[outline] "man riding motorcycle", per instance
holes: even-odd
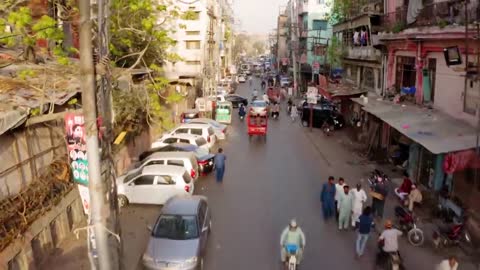
[[[253,100],[257,99],[258,95],[258,91],[255,89],[254,89],[252,94],[252,98]]]
[[[239,108],[239,109],[238,113],[241,120],[243,120],[244,116],[245,118],[246,112],[244,104],[241,104]]]
[[[385,229],[382,233],[379,238],[379,244],[380,250],[377,256],[377,265],[386,265],[390,255],[393,253],[399,255],[398,246],[398,237],[402,235],[402,231],[393,228],[393,224],[391,220],[387,220],[385,223]]]
[[[300,264],[305,246],[306,245],[305,236],[301,228],[297,226],[296,219],[291,219],[289,226],[284,229],[281,235],[280,246],[281,244],[281,259],[282,263],[287,263],[287,256],[286,245],[296,245],[298,248],[296,255],[297,263],[298,266]]]

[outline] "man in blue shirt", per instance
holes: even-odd
[[[330,176],[327,183],[324,183],[322,189],[320,199],[321,199],[324,218],[326,220],[330,218],[331,217],[335,216],[336,211],[335,206],[335,196],[336,190],[334,182],[334,177]]]
[[[223,149],[219,147],[218,152],[215,156],[214,160],[215,164],[216,177],[216,181],[219,183],[223,181],[223,178],[225,170],[225,165],[226,157],[223,153]]]
[[[356,244],[356,252],[358,257],[361,257],[363,255],[369,236],[370,233],[373,226],[373,218],[371,215],[371,209],[370,207],[366,207],[363,211],[362,215],[359,217],[359,221],[357,224],[358,234]]]

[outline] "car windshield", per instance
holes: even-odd
[[[185,240],[198,238],[198,229],[197,224],[196,217],[192,215],[185,216],[179,215],[161,215],[158,220],[152,232],[152,236],[155,238],[164,238],[174,240]]]
[[[261,101],[256,101],[252,103],[252,106],[257,107],[266,107],[266,103]]]
[[[142,170],[138,170],[134,172],[130,174],[129,174],[124,178],[123,183],[126,183],[133,179],[141,174]]]

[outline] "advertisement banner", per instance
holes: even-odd
[[[71,113],[67,113],[65,116],[65,129],[67,146],[67,150],[69,157],[69,161],[72,172],[74,182],[83,185],[88,186],[88,164],[86,148],[86,142],[85,125],[84,116],[79,114]]]
[[[89,215],[89,213],[90,207],[89,209],[90,203],[90,199],[89,188],[85,186],[78,184],[80,185],[77,185],[82,202],[83,207],[85,215]]]
[[[318,61],[314,61],[312,64],[312,72],[315,74],[319,74],[320,70],[320,63]]]

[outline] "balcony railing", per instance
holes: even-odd
[[[425,4],[414,21],[409,24],[407,21],[407,14],[408,6],[396,8],[396,11],[384,15],[382,19],[382,24],[385,28],[385,30],[397,33],[407,28],[419,27],[436,26],[442,28],[448,25],[455,24],[464,25],[465,19],[464,7],[463,3],[455,0],[454,0]],[[474,21],[477,17],[478,11],[478,7],[469,10],[469,20]]]
[[[370,46],[356,46],[352,47],[346,47],[344,51],[344,58],[359,60],[377,61],[381,61],[381,57],[382,57],[381,51],[378,50]]]

